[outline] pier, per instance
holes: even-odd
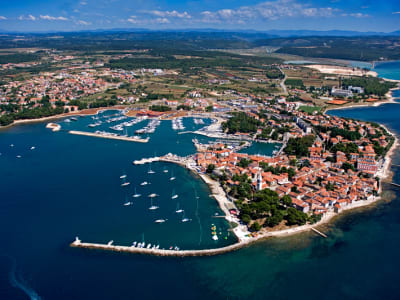
[[[145,248],[141,248],[130,246],[122,246],[114,245],[111,243],[106,244],[94,243],[83,243],[79,238],[75,238],[77,239],[69,245],[74,248],[79,248],[100,250],[117,252],[124,253],[141,254],[148,255],[170,257],[180,257],[211,256],[218,255],[237,250],[247,245],[249,243],[238,243],[224,247],[214,249],[194,250],[172,250]]]
[[[318,230],[314,228],[311,228],[311,230],[323,237],[326,238],[327,238],[327,235],[326,235]]]
[[[146,143],[149,141],[149,138],[144,139],[137,137],[132,137],[113,135],[109,135],[100,133],[96,133],[79,131],[75,131],[71,130],[73,131],[69,131],[70,134],[87,136],[94,137],[110,139],[120,140],[133,142]]]
[[[400,187],[400,184],[394,183],[392,182],[388,183],[396,187]]]

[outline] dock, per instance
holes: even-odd
[[[326,238],[327,238],[327,235],[314,228],[311,228],[311,230],[323,237]]]
[[[73,130],[69,131],[70,134],[87,136],[101,138],[111,139],[127,141],[133,142],[146,143],[149,141],[149,138],[143,139],[144,138],[135,137],[131,137],[114,135],[110,135],[99,133],[86,132],[80,131],[76,131]]]
[[[138,254],[158,256],[169,257],[188,257],[209,256],[213,256],[218,255],[237,250],[247,245],[247,243],[238,243],[224,247],[214,249],[194,250],[176,250],[154,249],[141,248],[130,246],[122,246],[114,245],[111,243],[106,244],[94,243],[85,243],[78,239],[77,237],[76,240],[70,244],[71,247],[76,248],[91,249],[124,253]]]
[[[394,183],[392,182],[388,183],[396,187],[400,187],[400,184]]]

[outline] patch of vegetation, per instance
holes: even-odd
[[[261,126],[261,122],[249,116],[245,113],[244,112],[240,112],[238,113],[234,113],[232,118],[231,118],[226,122],[222,123],[222,128],[225,132],[227,129],[229,134],[233,134],[237,132],[246,133],[253,133],[257,132],[258,126]]]
[[[300,138],[290,138],[284,150],[284,152],[288,155],[296,155],[297,157],[308,156],[309,154],[309,150],[308,148],[312,146],[315,140],[315,136],[313,135],[307,135],[307,136]]]

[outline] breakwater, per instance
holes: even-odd
[[[110,135],[102,133],[93,133],[91,132],[77,131],[72,130],[68,132],[71,134],[80,135],[94,137],[111,139],[127,141],[134,142],[147,143],[149,140],[149,138],[143,139],[142,138],[133,136],[133,137],[122,136],[114,135]]]
[[[224,247],[214,249],[192,250],[173,250],[145,248],[141,248],[130,246],[124,246],[114,245],[111,243],[106,244],[94,243],[85,243],[80,240],[77,237],[76,240],[69,245],[74,248],[79,248],[101,250],[117,252],[124,253],[141,254],[148,255],[170,257],[184,257],[213,256],[222,254],[240,249],[249,244],[242,242],[237,243]]]

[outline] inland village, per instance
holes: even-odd
[[[22,0],[3,4],[0,13],[0,219],[0,299],[217,299],[399,299],[398,282],[400,235],[400,155],[399,148],[400,118],[400,3],[393,1],[268,0],[240,1],[36,0]]]

